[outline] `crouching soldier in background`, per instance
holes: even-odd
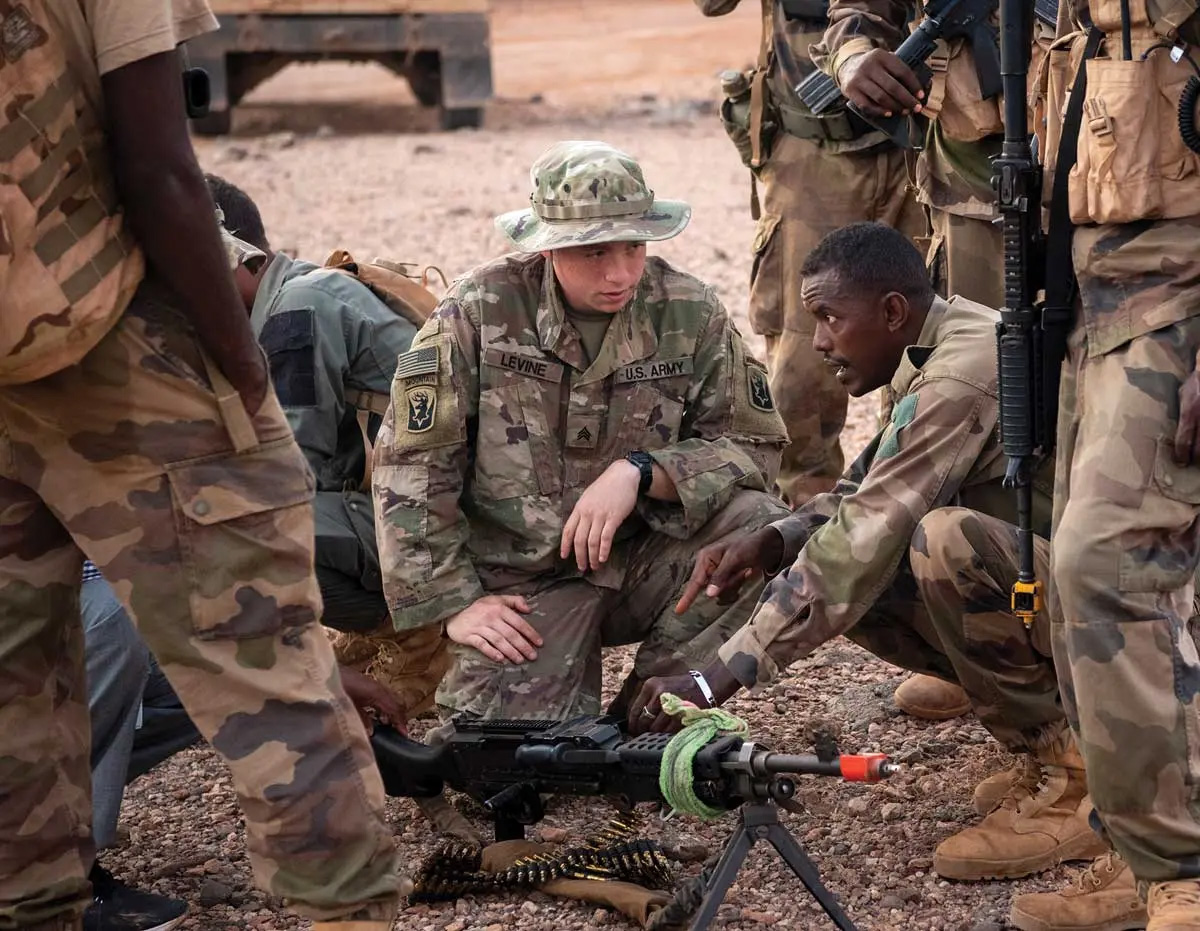
[[[732,607],[707,603],[680,617],[671,612],[699,547],[746,528],[759,528],[787,512],[769,493],[787,436],[773,403],[765,370],[752,356],[710,287],[646,253],[646,242],[677,236],[691,217],[687,204],[654,198],[635,159],[599,142],[567,142],[553,146],[532,166],[532,206],[500,217],[497,224],[518,252],[486,264],[458,279],[397,365],[391,404],[377,443],[373,488],[385,591],[397,626],[443,625],[452,645],[451,667],[437,697],[441,711],[493,718],[563,718],[600,711],[602,645],[641,643],[634,667],[613,705],[622,709],[651,675],[702,667],[749,614],[758,596],[750,587]]]

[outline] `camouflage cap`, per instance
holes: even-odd
[[[225,228],[223,212],[218,208],[216,213],[221,237],[228,259],[231,271],[236,271],[239,266],[246,264],[252,272],[256,264],[266,260],[266,255],[262,250],[234,236]]]
[[[506,213],[496,218],[496,225],[518,251],[531,252],[595,243],[626,241],[657,241],[675,237],[688,225],[692,208],[684,202],[656,199],[645,182],[641,168],[631,156],[605,143],[594,141],[566,141],[555,144],[535,162],[530,172],[533,189],[530,208]]]

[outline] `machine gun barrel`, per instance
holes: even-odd
[[[898,772],[898,766],[890,762],[885,754],[840,755],[828,760],[813,754],[787,754],[768,751],[758,751],[750,763],[755,775],[811,775],[841,778],[847,781],[876,782]]]

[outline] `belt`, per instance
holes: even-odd
[[[819,117],[783,104],[777,105],[782,127],[787,133],[796,137],[815,141],[846,142],[855,140],[872,131],[870,127],[862,129],[856,128],[845,111],[836,112],[824,117]]]

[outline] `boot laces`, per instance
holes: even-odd
[[[1001,802],[1002,807],[1017,808],[1025,799],[1034,797],[1044,789],[1047,775],[1039,762],[1031,756],[1026,756],[1021,766],[1020,776],[1012,784]]]
[[[1200,881],[1194,880],[1181,880],[1175,881],[1151,884],[1148,897],[1151,913],[1160,912],[1164,909],[1175,908],[1200,909]]]
[[[1076,882],[1079,889],[1084,892],[1103,886],[1102,875],[1116,872],[1118,859],[1114,851],[1109,852],[1094,860],[1077,878]]]

